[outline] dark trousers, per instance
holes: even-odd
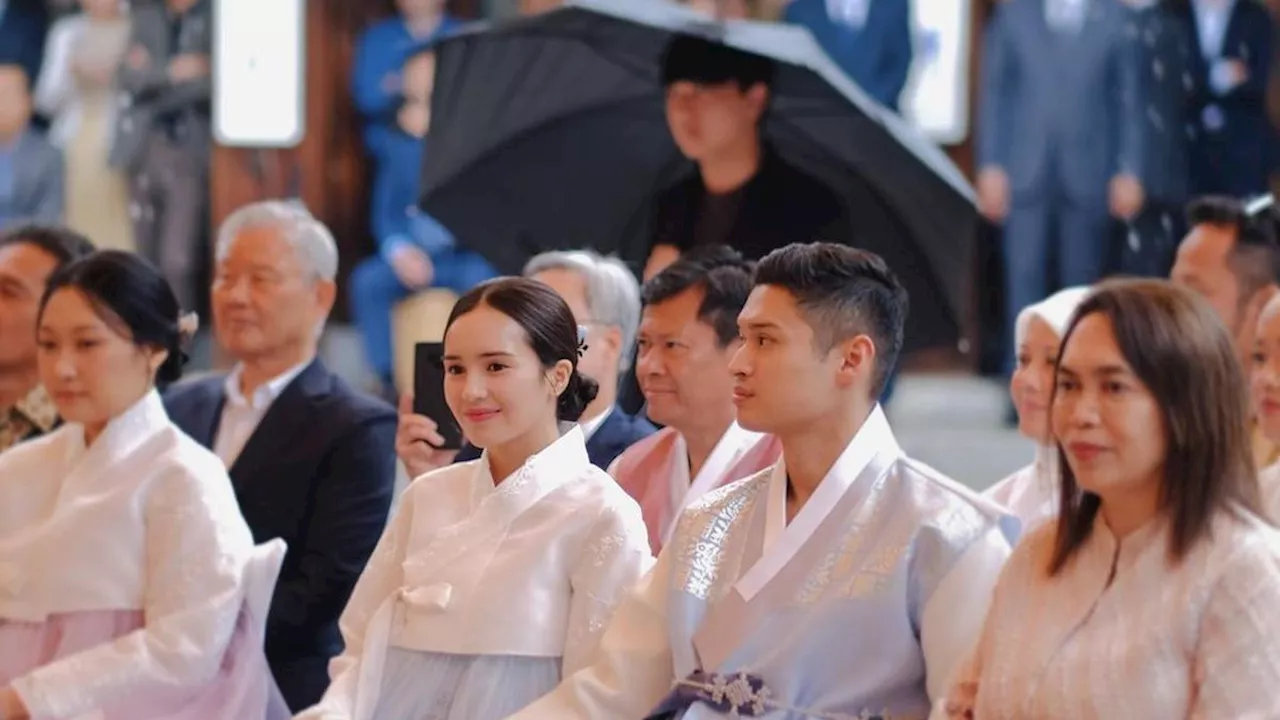
[[[1006,317],[1006,333],[1011,339],[1019,312],[1026,306],[1040,301],[1063,287],[1092,284],[1103,276],[1109,259],[1110,221],[1106,207],[1082,206],[1062,200],[1053,201],[1045,200],[1015,203],[1006,221],[1003,238],[1005,262]],[[1014,359],[1011,351],[1005,361],[1006,374],[1012,372]]]
[[[208,147],[206,143],[179,144],[162,131],[155,131],[148,139],[138,166],[131,175],[131,211],[139,253],[157,266],[171,286],[183,310],[197,310],[206,292],[200,281],[207,264],[205,237],[207,202]]]

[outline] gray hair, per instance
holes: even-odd
[[[292,246],[301,262],[314,278],[331,282],[336,279],[338,267],[338,250],[332,234],[326,226],[311,214],[301,202],[289,200],[269,200],[249,204],[239,208],[226,218],[219,229],[214,255],[219,262],[224,259],[237,237],[248,229],[272,228],[279,229],[284,237]]]
[[[542,253],[530,259],[524,268],[523,274],[528,277],[550,270],[564,270],[576,273],[585,280],[587,309],[595,322],[620,329],[623,340],[619,362],[620,373],[630,368],[641,312],[640,288],[635,276],[625,263],[615,257],[606,257],[589,250],[574,251],[554,251]]]

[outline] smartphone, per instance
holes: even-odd
[[[446,402],[444,393],[443,344],[438,342],[423,342],[415,344],[414,412],[432,419],[438,427],[438,432],[445,441],[439,449],[456,450],[462,447],[462,432]]]

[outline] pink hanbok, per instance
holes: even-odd
[[[640,503],[652,551],[656,556],[670,537],[676,521],[687,506],[712,490],[753,475],[773,465],[781,455],[781,443],[775,437],[745,430],[735,422],[729,426],[694,478],[690,478],[690,464],[687,446],[683,436],[672,428],[666,428],[632,445],[609,467],[609,472],[625,491]]]
[[[73,424],[0,455],[0,687],[11,686],[18,692],[34,720],[277,720],[291,716],[274,684],[262,650],[261,624],[278,568],[279,546],[268,546],[256,551],[221,461],[171,425],[158,395],[153,391],[110,423],[92,445],[85,447],[82,427]]]

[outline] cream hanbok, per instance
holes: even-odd
[[[968,710],[976,720],[1025,720],[1029,718],[1156,720],[1257,720],[1280,718],[1280,551],[1280,532],[1243,510],[1240,518],[1224,512],[1212,522],[1212,536],[1198,543],[1179,564],[1169,561],[1167,520],[1159,517],[1118,542],[1099,513],[1086,544],[1055,578],[1046,574],[1056,535],[1056,524],[1041,525],[1016,548],[999,580],[980,640],[951,692],[952,713],[939,706],[937,717],[963,718]]]
[[[653,563],[639,507],[604,472],[589,463],[582,429],[574,424],[559,440],[528,459],[512,476],[495,485],[487,457],[450,466],[421,476],[408,488],[340,620],[346,649],[330,666],[332,683],[321,703],[298,716],[310,720],[499,720],[554,688],[561,678],[594,661],[600,634],[616,603]]]
[[[255,720],[290,717],[273,682],[262,650],[261,629],[283,550],[275,546],[270,568],[264,572],[221,461],[172,425],[154,390],[108,424],[92,444],[86,447],[82,425],[71,424],[0,454],[0,687],[12,685],[36,720]]]

